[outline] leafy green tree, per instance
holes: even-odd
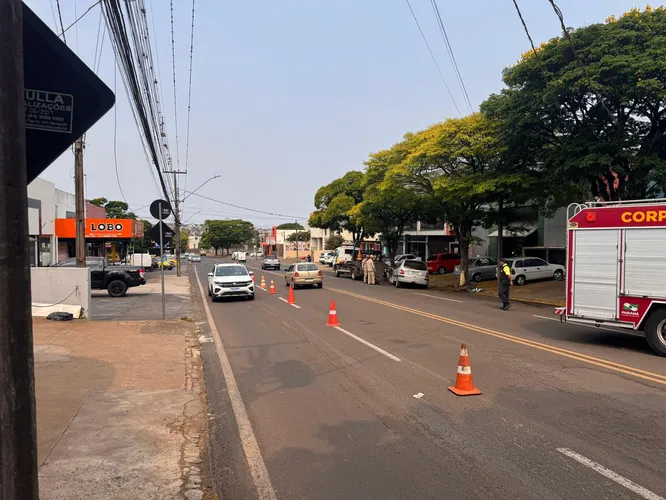
[[[226,249],[228,253],[232,247],[237,247],[252,244],[256,236],[256,232],[252,223],[250,222],[238,219],[234,220],[227,219],[225,220],[205,220],[205,230],[202,236],[202,247],[213,248],[217,256],[219,249]]]
[[[337,248],[343,244],[344,243],[344,239],[341,235],[337,234],[332,234],[326,239],[325,244],[325,248],[329,250],[333,250]]]
[[[129,206],[126,202],[120,201],[110,201],[102,197],[89,200],[91,204],[104,208],[106,213],[106,218],[117,219],[132,219],[136,220],[137,216],[129,210]]]
[[[532,172],[510,168],[504,164],[503,148],[497,136],[495,124],[478,112],[463,118],[447,120],[406,138],[407,146],[410,152],[398,171],[394,172],[395,182],[408,186],[426,199],[424,211],[428,212],[428,217],[449,223],[454,228],[456,239],[460,246],[461,262],[460,286],[466,286],[470,244],[474,241],[473,232],[476,227],[489,224],[497,216],[494,207],[501,199],[515,204],[528,199],[538,185],[538,176]]]
[[[491,96],[482,107],[482,111],[499,123],[502,141],[514,155],[539,165],[550,176],[546,187],[564,199],[579,196],[581,190],[575,186],[583,184],[587,193],[605,200],[636,199],[654,196],[663,191],[666,178],[666,78],[666,12],[663,7],[656,9],[648,8],[643,12],[633,9],[618,19],[611,17],[603,24],[595,24],[569,31],[572,44],[564,37],[553,38],[539,47],[536,54],[528,51],[516,65],[504,70],[504,81],[507,87],[501,94]]]
[[[311,232],[309,231],[299,231],[291,234],[287,237],[287,241],[292,242],[309,242],[311,239]]]
[[[185,229],[181,228],[180,234],[181,236],[181,253],[186,252],[188,247],[189,232]]]
[[[304,227],[300,224],[296,222],[291,222],[289,223],[284,223],[278,226],[277,227],[278,230],[304,230]]]
[[[358,211],[353,209],[363,201],[363,194],[365,189],[364,176],[363,172],[355,171],[350,171],[342,177],[319,189],[316,194],[314,199],[316,211],[311,214],[309,226],[341,232],[346,229],[352,233],[356,245],[367,235],[371,235],[372,231],[365,229],[359,217]]]

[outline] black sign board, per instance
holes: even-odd
[[[30,8],[23,3],[23,18],[25,109],[26,132],[27,170],[28,183],[34,179],[114,105],[115,97],[112,91],[66,46]]]
[[[171,241],[175,235],[174,231],[167,225],[163,222],[160,222],[151,228],[149,235],[153,241],[159,243],[160,239],[160,228],[162,232],[162,236],[164,243]]]
[[[151,203],[150,207],[150,211],[151,215],[157,219],[162,219],[162,220],[167,218],[171,215],[172,211],[171,204],[167,201],[158,199]],[[160,218],[160,203],[161,205],[161,209],[162,213]]]

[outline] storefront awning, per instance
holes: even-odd
[[[85,221],[85,238],[96,239],[142,239],[144,236],[144,231],[143,222],[131,219],[93,219],[87,218]],[[55,219],[55,235],[59,238],[76,238],[76,220],[71,218]]]

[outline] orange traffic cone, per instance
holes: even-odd
[[[462,344],[457,372],[456,381],[455,386],[449,386],[448,389],[455,394],[460,396],[475,395],[481,394],[481,391],[474,387],[468,353],[466,344]]]
[[[329,315],[328,324],[327,322],[326,326],[336,327],[334,326],[341,326],[338,320],[336,308],[334,300],[331,300]]]
[[[252,282],[254,283],[256,282],[254,273],[252,273],[251,276]]]
[[[264,276],[265,275],[262,275],[261,280],[260,286],[261,288],[266,289],[266,282]]]
[[[271,282],[270,287],[269,294],[275,294],[277,293],[275,287],[274,283],[271,279]]]
[[[289,290],[287,302],[289,304],[296,304],[294,295],[293,286],[294,285],[290,285],[289,288]]]

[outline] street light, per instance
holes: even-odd
[[[194,190],[189,192],[181,201],[182,204],[186,199],[197,191],[210,181],[214,179],[219,178],[222,176],[220,175],[216,175],[214,176],[213,176],[208,179]]]

